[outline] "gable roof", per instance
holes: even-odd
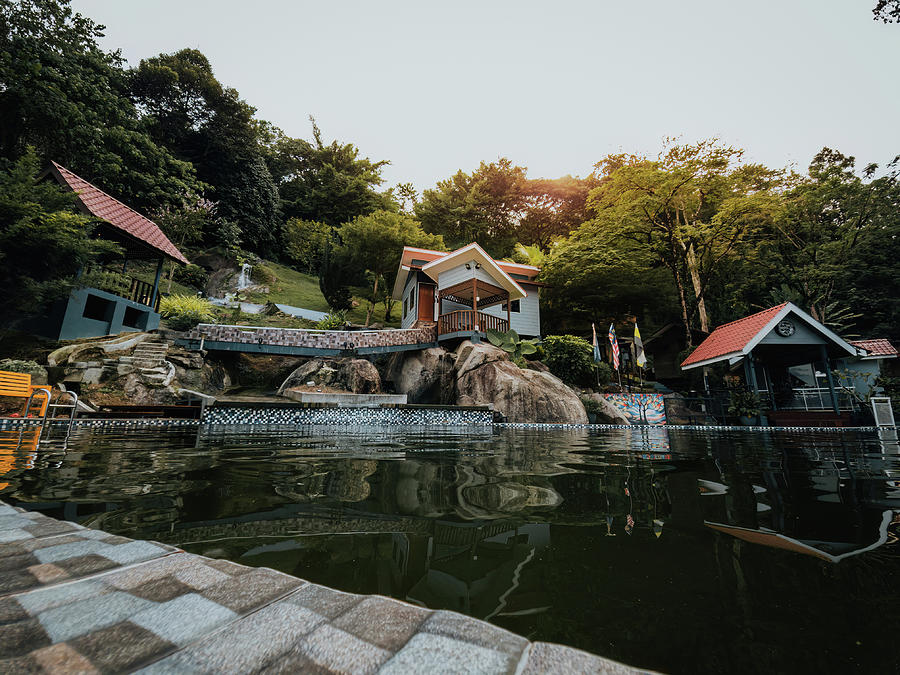
[[[741,319],[717,327],[688,357],[681,365],[682,370],[703,366],[730,358],[746,356],[787,314],[795,314],[811,327],[822,334],[851,355],[857,355],[857,349],[792,303],[786,302]]]
[[[140,241],[171,259],[185,264],[189,262],[155,223],[57,163],[51,161],[50,173],[65,187],[75,192],[78,196],[78,201],[82,208],[95,217],[105,222],[129,236]]]
[[[481,264],[491,277],[498,282],[500,286],[509,292],[510,300],[526,297],[526,292],[479,245],[474,242],[430,262],[422,267],[422,271],[437,282],[440,273],[461,265],[471,260]]]
[[[500,277],[504,277],[516,287],[522,295],[514,295],[512,299],[525,297],[526,293],[521,287],[522,283],[529,284],[542,285],[532,280],[540,273],[541,269],[531,265],[494,260],[477,243],[473,243],[451,252],[430,250],[407,246],[403,250],[394,287],[394,296],[397,300],[401,297],[406,281],[408,272],[415,269],[425,270],[431,263],[439,261],[476,247],[485,260],[478,259],[483,264],[490,260],[492,270],[496,267],[495,274],[498,270]],[[527,276],[528,280],[513,280],[511,274]],[[437,280],[436,274],[433,279]]]
[[[850,344],[865,351],[866,355],[862,357],[863,359],[886,358],[897,358],[898,354],[898,350],[886,339],[880,339],[850,340]]]

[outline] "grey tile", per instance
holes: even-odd
[[[51,609],[39,614],[38,618],[53,642],[64,641],[119,622],[141,611],[150,607],[153,603],[128,594],[115,591]]]
[[[237,614],[195,593],[189,593],[163,603],[153,605],[130,617],[132,623],[152,632],[164,640],[181,646],[185,646],[222,625],[238,618]]]
[[[256,569],[235,577],[226,577],[226,581],[208,588],[203,592],[203,596],[236,612],[244,613],[252,609],[272,602],[304,583],[298,579],[269,569]]]
[[[358,674],[373,673],[391,657],[391,652],[372,645],[352,635],[327,624],[323,624],[295,645],[297,652],[305,656],[320,667],[342,672]]]
[[[363,600],[363,596],[341,592],[319,585],[308,583],[299,590],[288,597],[286,601],[309,609],[329,619],[333,619],[342,614]]]
[[[78,582],[50,588],[40,589],[16,596],[17,603],[30,613],[34,615],[55,607],[98,595],[104,591],[103,584],[90,580],[83,580]]]
[[[579,650],[556,644],[537,642],[531,645],[524,668],[520,671],[521,675],[534,675],[545,673],[571,672],[610,675],[633,675],[639,671],[620,663]]]
[[[368,597],[333,621],[332,625],[372,644],[395,653],[415,634],[419,627],[430,615],[430,611],[408,604],[382,597]]]
[[[424,623],[420,631],[440,635],[467,642],[506,653],[518,659],[522,652],[529,644],[527,639],[488,623],[453,612],[443,610],[434,612]]]
[[[422,673],[433,673],[437,672],[473,675],[503,674],[514,672],[516,661],[508,655],[469,643],[438,635],[422,633],[413,637],[404,648],[391,658],[378,673],[393,675],[415,672]]]

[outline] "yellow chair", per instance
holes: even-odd
[[[51,397],[49,386],[31,384],[31,375],[27,373],[20,373],[4,371],[0,371],[0,396],[20,398],[26,399],[20,416],[25,417],[33,416],[42,418],[46,416]]]

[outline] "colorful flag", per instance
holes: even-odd
[[[608,336],[612,348],[613,360],[613,369],[618,371],[619,367],[619,355],[620,357],[619,348],[613,322],[610,325]]]
[[[593,343],[593,358],[594,362],[599,363],[602,359],[599,347],[599,344],[596,331],[595,324],[592,323]]]
[[[646,363],[646,358],[641,337],[637,323],[635,321],[634,338],[634,343],[636,363],[642,369]]]

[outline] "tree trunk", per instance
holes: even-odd
[[[689,244],[686,249],[687,264],[698,305],[698,311],[702,330],[707,333],[709,332],[709,323],[708,316],[703,295],[704,290],[700,278],[699,269],[693,244]]]
[[[171,261],[169,270],[167,286],[166,294],[170,296],[173,280],[173,276],[176,262]]]
[[[369,306],[367,310],[366,320],[365,323],[365,327],[369,326],[370,321],[374,308],[377,297],[378,288],[379,280],[379,275],[375,274],[375,278],[373,292],[369,302]]]

